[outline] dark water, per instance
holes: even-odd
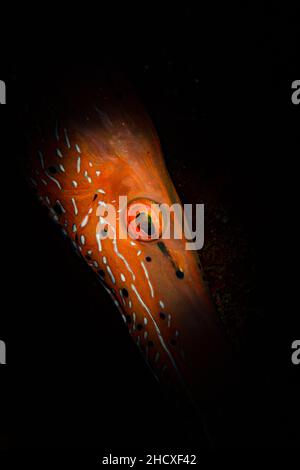
[[[3,255],[6,301],[3,334],[7,339],[9,365],[4,378],[5,406],[9,421],[0,445],[19,447],[169,448],[200,448],[212,443],[214,447],[261,447],[296,446],[299,387],[290,358],[290,345],[297,335],[296,322],[297,312],[294,306],[295,278],[287,263],[294,259],[293,229],[295,194],[295,163],[297,143],[296,112],[290,102],[290,81],[282,76],[294,73],[294,18],[276,11],[217,12],[175,7],[144,15],[137,21],[127,12],[124,22],[113,17],[108,32],[96,34],[102,26],[89,19],[90,44],[81,37],[49,40],[38,46],[36,36],[23,44],[12,45],[7,76],[12,104],[7,110],[5,140],[3,151]],[[183,202],[205,202],[205,245],[200,255],[216,308],[241,365],[236,384],[204,413],[205,433],[201,420],[180,409],[163,396],[131,341],[111,301],[34,200],[23,181],[22,164],[25,152],[23,144],[23,111],[41,86],[51,88],[53,76],[79,74],[88,77],[99,76],[110,67],[132,83],[153,120],[161,140],[168,168]],[[277,31],[281,24],[287,34],[284,40]]]

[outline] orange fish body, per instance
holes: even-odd
[[[51,216],[58,222],[82,256],[104,285],[121,313],[131,335],[158,379],[187,394],[194,401],[200,400],[203,395],[209,394],[220,380],[228,357],[228,349],[202,277],[198,256],[195,252],[185,250],[186,239],[159,239],[151,241],[121,237],[120,231],[126,231],[126,210],[119,206],[119,195],[127,196],[128,205],[151,202],[171,204],[180,202],[165,165],[158,137],[149,118],[135,99],[127,92],[121,97],[105,91],[92,89],[81,103],[73,92],[65,93],[63,106],[46,116],[42,136],[31,142],[30,178],[43,204],[49,208]],[[107,224],[101,225],[108,203],[115,207],[118,224],[109,227],[112,237],[100,240],[99,231],[108,229]]]

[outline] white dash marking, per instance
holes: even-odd
[[[72,199],[72,203],[74,208],[74,212],[77,217],[78,214],[78,210],[75,199],[73,197]]]
[[[77,160],[77,173],[80,173],[80,166],[81,160],[80,155]]]
[[[135,331],[136,317],[136,316],[135,312],[132,313],[133,321],[133,331]]]
[[[55,136],[57,141],[59,141],[58,125],[58,124],[57,120],[55,126]]]
[[[70,148],[71,148],[70,142],[68,136],[66,128],[65,130],[64,128],[64,132],[66,143],[69,149]]]
[[[59,200],[57,200],[56,203],[57,204],[59,205],[63,213],[65,213],[66,212],[64,208]]]
[[[120,288],[119,293],[120,295],[124,306],[126,306],[126,302],[125,301],[122,290]]]
[[[115,279],[113,274],[109,266],[107,264],[106,268],[107,266],[107,270],[110,276],[113,283],[114,285],[115,283]]]
[[[102,236],[98,233],[96,233],[96,238],[98,246],[98,249],[100,253],[102,250],[101,237]]]
[[[147,306],[143,301],[139,293],[134,285],[135,284],[131,284],[132,289],[135,293],[139,301],[144,308],[146,310],[152,321],[156,330],[159,339],[162,346],[166,352],[175,370],[179,377],[181,377],[176,364],[172,355],[166,345],[159,329],[159,328],[152,315],[151,312]]]
[[[86,215],[81,223],[81,227],[85,227],[87,225],[89,218],[89,217],[90,216]]]
[[[73,187],[75,187],[75,189],[78,185],[78,184],[74,179],[72,182]]]
[[[53,177],[47,172],[45,171],[46,176],[48,176],[54,183],[55,181],[55,184],[59,187],[60,191],[62,188],[58,180],[57,180]]]
[[[152,298],[153,296],[154,298],[154,293],[152,285],[150,281],[148,272],[146,267],[145,266],[143,261],[142,260],[141,264],[145,274],[150,290]]]
[[[56,150],[56,154],[57,154],[59,158],[63,158],[63,156],[60,150],[60,149],[57,148]]]
[[[44,169],[44,160],[43,155],[41,151],[38,151],[38,154],[39,156],[42,169]]]

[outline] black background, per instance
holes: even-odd
[[[261,6],[241,9],[210,7],[172,6],[153,9],[149,3],[139,8],[91,6],[64,12],[55,4],[34,14],[20,11],[1,38],[1,79],[6,80],[8,105],[0,107],[1,135],[2,302],[0,338],[6,340],[8,365],[1,368],[1,446],[17,448],[76,448],[95,447],[108,451],[116,449],[198,449],[207,445],[198,421],[184,416],[162,394],[130,339],[121,320],[110,304],[110,300],[48,219],[26,187],[21,162],[26,158],[23,135],[25,110],[43,87],[51,87],[52,77],[76,74],[92,78],[111,66],[122,77],[129,79],[140,96],[154,122],[161,140],[170,172],[183,202],[197,201],[197,189],[205,200],[206,192],[199,187],[203,184],[209,186],[221,175],[224,183],[216,198],[225,205],[233,223],[242,226],[256,266],[254,285],[255,301],[239,342],[238,354],[242,372],[235,387],[207,412],[206,420],[213,447],[294,447],[299,441],[299,388],[296,369],[291,363],[291,342],[299,338],[298,317],[298,207],[299,107],[291,103],[291,84],[298,76],[296,12]]]

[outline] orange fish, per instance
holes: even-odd
[[[42,203],[47,206],[53,219],[57,222],[109,293],[121,313],[130,334],[143,354],[158,380],[186,395],[194,402],[200,402],[202,397],[211,393],[221,381],[229,355],[227,344],[203,279],[199,259],[196,251],[186,251],[186,239],[160,239],[159,219],[147,219],[144,237],[141,224],[138,239],[120,237],[119,221],[129,223],[128,212],[119,206],[119,195],[126,196],[129,208],[133,203],[137,209],[153,202],[171,205],[180,202],[165,165],[159,140],[150,119],[136,99],[125,87],[121,93],[91,86],[81,99],[77,89],[64,90],[63,97],[53,101],[51,110],[42,112],[43,135],[31,141],[30,179]],[[114,206],[117,216],[116,223],[110,226],[113,236],[102,240],[98,231],[108,231],[107,224],[101,222],[105,215],[105,208],[110,204]],[[147,240],[147,223],[151,224],[159,235],[156,240]]]

